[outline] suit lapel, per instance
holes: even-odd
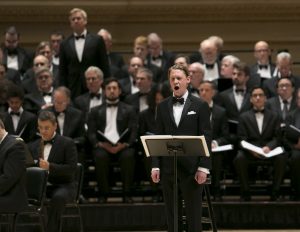
[[[184,106],[181,116],[178,126],[180,125],[183,120],[186,116],[189,108],[190,108],[191,102],[190,97],[188,96],[184,105]]]
[[[20,134],[20,133],[23,129],[23,128],[27,126],[26,121],[26,115],[24,111],[20,116],[20,117],[16,131],[16,134]]]
[[[60,147],[58,143],[57,136],[58,135],[55,135],[53,144],[52,145],[48,158],[49,163],[51,161],[52,161],[55,156],[55,155],[57,152],[57,151]]]
[[[232,103],[233,107],[234,105],[234,111],[235,109],[238,113],[238,109],[237,104],[234,97],[233,91],[234,90],[230,91],[229,98]]]
[[[255,115],[256,114],[252,111],[251,110],[250,116],[252,121],[255,126],[254,125],[255,131],[258,135],[260,135],[260,134],[257,121]]]
[[[7,122],[6,127],[7,131],[14,131],[15,132],[12,119],[11,115],[8,113],[7,114],[7,120],[6,118]]]
[[[78,58],[78,56],[76,50],[75,43],[75,39],[74,35],[72,35],[69,40],[69,44],[71,49],[70,49],[73,54],[74,57],[76,57],[77,61],[80,62]]]
[[[173,124],[177,127],[174,116],[173,112],[173,108],[172,97],[170,97],[168,101],[168,111],[170,115],[170,117],[172,121]]]

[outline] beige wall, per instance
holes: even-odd
[[[296,0],[198,0],[142,0],[136,1],[126,0],[109,0],[105,1],[97,0],[54,0],[50,1],[40,0],[27,1],[23,0],[15,1],[11,0],[7,1],[0,0],[0,31],[4,31],[9,25],[15,25],[22,35],[21,40],[24,46],[34,48],[39,41],[48,39],[49,32],[58,29],[63,31],[67,36],[70,32],[68,21],[68,11],[74,7],[81,7],[87,11],[89,24],[88,28],[91,32],[96,32],[103,27],[111,31],[114,43],[113,50],[124,51],[131,51],[132,42],[135,37],[141,34],[145,35],[154,31],[160,34],[164,41],[165,48],[176,51],[190,51],[197,50],[200,41],[211,35],[219,35],[225,39],[225,50],[251,50],[256,40],[265,40],[269,42],[275,53],[278,49],[288,48],[293,56],[295,61],[300,62],[300,51],[298,43],[300,36],[300,1]],[[254,61],[251,53],[234,53],[242,59],[250,63]]]

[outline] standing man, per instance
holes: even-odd
[[[58,66],[59,64],[59,59],[60,45],[63,39],[64,39],[64,35],[61,32],[57,31],[53,31],[50,36],[50,40],[51,48],[53,52],[52,58],[52,62],[53,64]]]
[[[70,138],[61,136],[56,133],[57,125],[56,118],[53,112],[44,110],[39,113],[38,120],[38,128],[41,135],[41,138],[37,140],[29,147],[34,160],[38,161],[38,166],[41,168],[49,171],[49,175],[48,179],[49,185],[47,185],[47,196],[50,200],[49,206],[48,217],[47,232],[55,232],[59,231],[60,220],[66,203],[74,199],[76,190],[75,185],[75,173],[77,161],[77,155],[75,143]]]
[[[160,103],[157,108],[157,134],[162,135],[204,135],[206,139],[207,143],[210,149],[211,139],[210,114],[208,104],[200,99],[189,94],[187,89],[190,82],[190,76],[186,67],[178,65],[174,65],[169,70],[169,81],[173,92],[173,96],[167,98]],[[178,186],[180,189],[186,205],[186,213],[187,217],[188,231],[202,231],[201,219],[202,207],[202,190],[211,166],[210,159],[202,156],[187,156],[185,157],[178,157]],[[168,232],[174,232],[174,223],[173,192],[175,191],[173,185],[173,177],[174,173],[173,166],[173,159],[170,157],[162,157],[153,159],[151,176],[154,183],[158,183],[161,179],[166,208],[168,227]]]
[[[87,22],[87,15],[85,11],[79,8],[75,8],[70,11],[69,18],[71,27],[74,33],[61,43],[59,59],[60,59],[59,68],[59,84],[68,87],[71,91],[71,97],[72,99],[88,91],[86,85],[84,73],[88,67],[93,66],[99,67],[104,72],[104,77],[108,77],[110,75],[110,71],[104,42],[102,37],[89,33],[86,28]]]
[[[25,178],[25,172],[26,168],[25,159],[25,153],[23,144],[14,137],[8,134],[1,119],[0,120],[0,213],[21,212],[27,205],[27,200]]]

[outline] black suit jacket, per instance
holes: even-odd
[[[39,92],[31,92],[33,93],[26,94],[24,98],[24,103],[23,105],[24,109],[25,109],[35,114],[36,114],[40,111],[42,106],[46,103],[41,93]]]
[[[85,129],[84,126],[84,117],[83,113],[79,110],[71,106],[68,106],[64,112],[65,114],[63,130],[63,134],[62,135],[73,139],[73,141],[77,144],[83,144],[84,142]],[[59,124],[57,124],[57,133],[61,135],[61,129],[59,128]],[[49,110],[55,113],[55,111],[54,107],[50,107]]]
[[[76,166],[77,164],[77,154],[76,147],[74,143],[70,138],[62,136],[55,134],[54,140],[48,159],[48,161],[50,164],[48,181],[53,185],[70,183],[74,182]],[[34,160],[38,161],[40,157],[41,138],[30,144],[30,150],[32,154]]]
[[[26,143],[33,141],[35,139],[37,130],[37,119],[36,115],[31,113],[24,110],[20,116],[19,122],[16,131],[14,130],[13,121],[11,116],[7,111],[4,115],[4,122],[3,120],[6,129],[9,134],[13,135],[17,135],[21,137]]]
[[[279,116],[275,113],[267,109],[264,110],[264,115],[262,129],[262,133],[260,134],[254,111],[252,110],[243,113],[240,117],[238,128],[238,135],[240,140],[245,140],[248,142],[260,147],[267,146],[273,149],[281,144],[280,143],[278,138],[280,126],[280,120]]]
[[[102,70],[105,78],[110,76],[110,72],[108,60],[104,42],[103,41],[102,37],[88,33],[87,32],[81,63],[78,59],[75,47],[75,40],[74,35],[72,35],[62,42],[60,46],[60,53],[59,76],[59,84],[68,87],[71,91],[72,95],[72,99],[86,92],[87,92],[86,83],[84,73],[88,67],[92,66],[96,66]]]
[[[280,117],[281,121],[283,121],[282,114],[282,112],[279,98],[278,95],[267,100],[266,104],[266,108],[270,109],[272,111],[278,115]],[[297,104],[295,99],[293,96],[293,98],[290,105],[289,112],[290,112],[297,108]]]
[[[27,205],[27,197],[25,179],[26,164],[25,163],[25,153],[24,149],[23,144],[14,137],[13,136],[7,135],[1,143],[0,146],[0,212],[19,212],[23,210]]]
[[[210,151],[211,139],[211,130],[209,118],[210,116],[210,111],[207,103],[198,98],[193,96],[189,94],[185,103],[180,121],[178,126],[176,125],[173,113],[172,97],[168,97],[159,104],[157,110],[157,126],[156,135],[190,135],[195,136],[200,135],[204,135],[206,139],[207,144]],[[201,167],[209,169],[211,168],[211,161],[209,157],[199,156],[184,156],[178,157],[178,173],[179,175],[183,173],[188,174],[195,174],[198,167]],[[160,168],[161,172],[169,174],[173,173],[173,157],[162,157],[158,158],[152,158],[152,168]]]
[[[257,63],[253,64],[250,68],[250,76],[260,76],[258,77],[262,78],[258,72],[259,69],[259,65],[260,64]],[[277,67],[272,63],[269,64],[270,68],[270,75],[272,78],[275,68]]]
[[[233,88],[230,88],[220,93],[216,98],[216,102],[221,106],[226,109],[227,117],[228,119],[233,120],[238,120],[240,114],[250,109],[251,109],[250,96],[249,92],[245,94],[242,105],[240,111],[238,109],[235,100],[233,90]]]
[[[215,139],[218,144],[219,145],[223,145],[228,144],[228,140],[229,132],[228,122],[226,114],[226,110],[222,107],[218,106],[217,104],[213,104],[212,111],[212,117],[211,121],[212,131],[212,138],[214,141]]]
[[[18,70],[22,76],[32,65],[32,58],[28,52],[24,49],[20,47],[17,47],[16,50],[18,58],[18,64],[19,68]],[[4,63],[7,67],[7,62],[8,50],[6,47],[3,47],[3,65]]]
[[[133,107],[122,102],[119,102],[118,106],[117,119],[117,129],[120,136],[128,127],[129,130],[128,135],[123,138],[120,142],[127,143],[130,145],[134,144],[136,142],[137,134],[137,130],[138,118],[136,113]],[[99,136],[97,131],[99,130],[104,133],[106,125],[106,111],[107,107],[105,103],[101,105],[93,108],[90,113],[88,119],[88,137],[90,142],[93,146],[97,144],[98,141],[106,141]]]

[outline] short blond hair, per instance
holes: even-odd
[[[73,14],[78,12],[81,13],[81,14],[86,21],[87,21],[87,15],[86,11],[82,10],[84,9],[78,8],[72,8],[74,9],[70,10],[69,15],[69,20]]]

